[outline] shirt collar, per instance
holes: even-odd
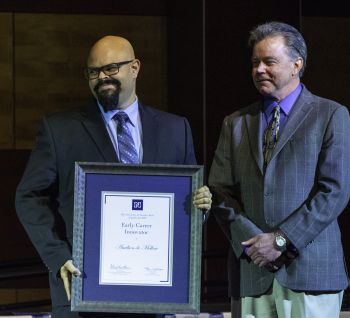
[[[299,84],[294,91],[293,91],[282,100],[279,104],[281,109],[286,116],[288,116],[295,102],[299,96],[302,90],[302,86],[299,82]],[[263,99],[263,110],[266,116],[268,117],[271,113],[274,107],[277,103],[277,101],[271,98],[267,97]]]
[[[107,124],[108,123],[111,121],[115,114],[121,111],[125,112],[128,116],[131,124],[134,126],[135,126],[137,122],[138,112],[138,99],[136,95],[135,101],[125,109],[122,110],[120,109],[113,110],[105,112],[99,102],[97,102],[101,112]]]

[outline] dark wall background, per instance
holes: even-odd
[[[308,66],[303,81],[312,92],[350,106],[350,91],[346,88],[350,75],[350,64],[347,60],[350,52],[350,18],[341,0],[317,2],[317,6],[305,0],[290,0],[287,4],[278,0],[254,1],[206,0],[178,1],[147,0],[111,1],[43,1],[9,0],[0,2],[0,165],[1,186],[0,211],[3,217],[0,226],[0,240],[3,244],[0,256],[0,305],[34,301],[38,307],[41,300],[49,299],[46,275],[33,249],[15,215],[13,202],[14,192],[30,152],[39,119],[45,113],[67,108],[89,97],[89,92],[81,73],[88,49],[97,38],[107,33],[124,35],[131,40],[142,63],[141,76],[138,82],[138,94],[141,100],[156,107],[186,116],[191,123],[198,161],[209,169],[213,157],[223,118],[237,109],[247,105],[258,97],[250,77],[250,53],[247,46],[248,31],[254,26],[265,21],[276,20],[288,22],[301,30],[307,42],[309,50]],[[228,244],[213,218],[205,225],[203,239],[202,302],[204,310],[226,310],[230,307],[227,292],[226,257]],[[343,235],[347,264],[350,259],[350,234],[347,228],[349,214],[347,209],[340,219]]]

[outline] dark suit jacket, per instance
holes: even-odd
[[[68,305],[62,282],[57,276],[60,268],[67,260],[72,259],[71,251],[72,241],[74,174],[74,163],[78,161],[93,162],[118,162],[117,156],[105,126],[101,113],[96,104],[92,104],[87,107],[71,111],[54,114],[43,118],[40,126],[35,145],[23,176],[16,193],[16,208],[18,216],[25,228],[30,238],[50,272],[50,283],[53,305]],[[190,126],[185,118],[140,105],[139,109],[142,126],[143,138],[143,163],[164,164],[196,164]]]
[[[338,103],[313,95],[304,86],[301,94],[293,107],[267,167],[263,170],[261,102],[255,103],[232,114],[224,119],[220,138],[210,173],[209,184],[225,193],[223,205],[231,206],[236,215],[236,219],[229,223],[228,232],[232,247],[237,257],[242,255],[243,247],[240,243],[262,232],[268,233],[280,228],[297,248],[300,254],[288,267],[282,267],[275,275],[241,257],[240,266],[240,296],[262,295],[270,286],[275,277],[280,284],[290,289],[307,291],[342,290],[348,286],[348,280],[345,268],[339,228],[337,218],[348,203],[350,186],[350,120],[348,110]],[[232,204],[232,200],[239,204]]]

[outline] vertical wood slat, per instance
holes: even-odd
[[[12,26],[13,17],[12,13],[0,13],[0,86],[0,149],[12,148],[14,143],[14,136],[13,125],[14,119],[13,115],[14,113],[13,106],[14,108],[13,97],[13,37]]]

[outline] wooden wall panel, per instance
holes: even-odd
[[[14,289],[0,289],[0,305],[14,303],[16,302],[16,290]]]
[[[22,288],[18,289],[12,288],[0,288],[0,308],[6,305],[12,305],[17,303],[34,302],[50,300],[50,292],[49,288]],[[51,305],[42,306],[38,306],[29,308],[20,308],[20,307],[16,310],[16,316],[25,317],[29,317],[28,311],[34,312],[47,312],[51,311]],[[1,316],[6,315],[6,311],[2,312]],[[19,314],[23,311],[23,315]],[[11,316],[15,315],[11,313]],[[11,317],[9,316],[3,316],[6,317]]]
[[[141,60],[142,66],[137,89],[139,98],[145,103],[166,110],[167,102],[166,33],[166,18],[159,16],[123,16],[40,14],[15,14],[15,79],[16,89],[15,93],[16,129],[16,149],[22,149],[31,148],[36,132],[39,119],[45,114],[73,107],[79,105],[91,97],[87,83],[83,76],[83,70],[88,52],[92,44],[99,38],[108,34],[112,34],[124,36],[132,42],[137,56]]]
[[[12,19],[13,15],[10,13],[0,13],[0,89],[0,149],[8,148],[12,148],[14,140],[13,129],[13,120],[14,122],[13,113],[14,113],[13,108],[13,54]]]
[[[0,150],[0,174],[1,178],[0,189],[0,211],[3,222],[0,225],[0,242],[6,242],[0,253],[0,262],[38,257],[38,255],[34,249],[17,217],[15,210],[15,191],[18,183],[23,173],[25,165],[29,156],[29,151],[23,150]]]

